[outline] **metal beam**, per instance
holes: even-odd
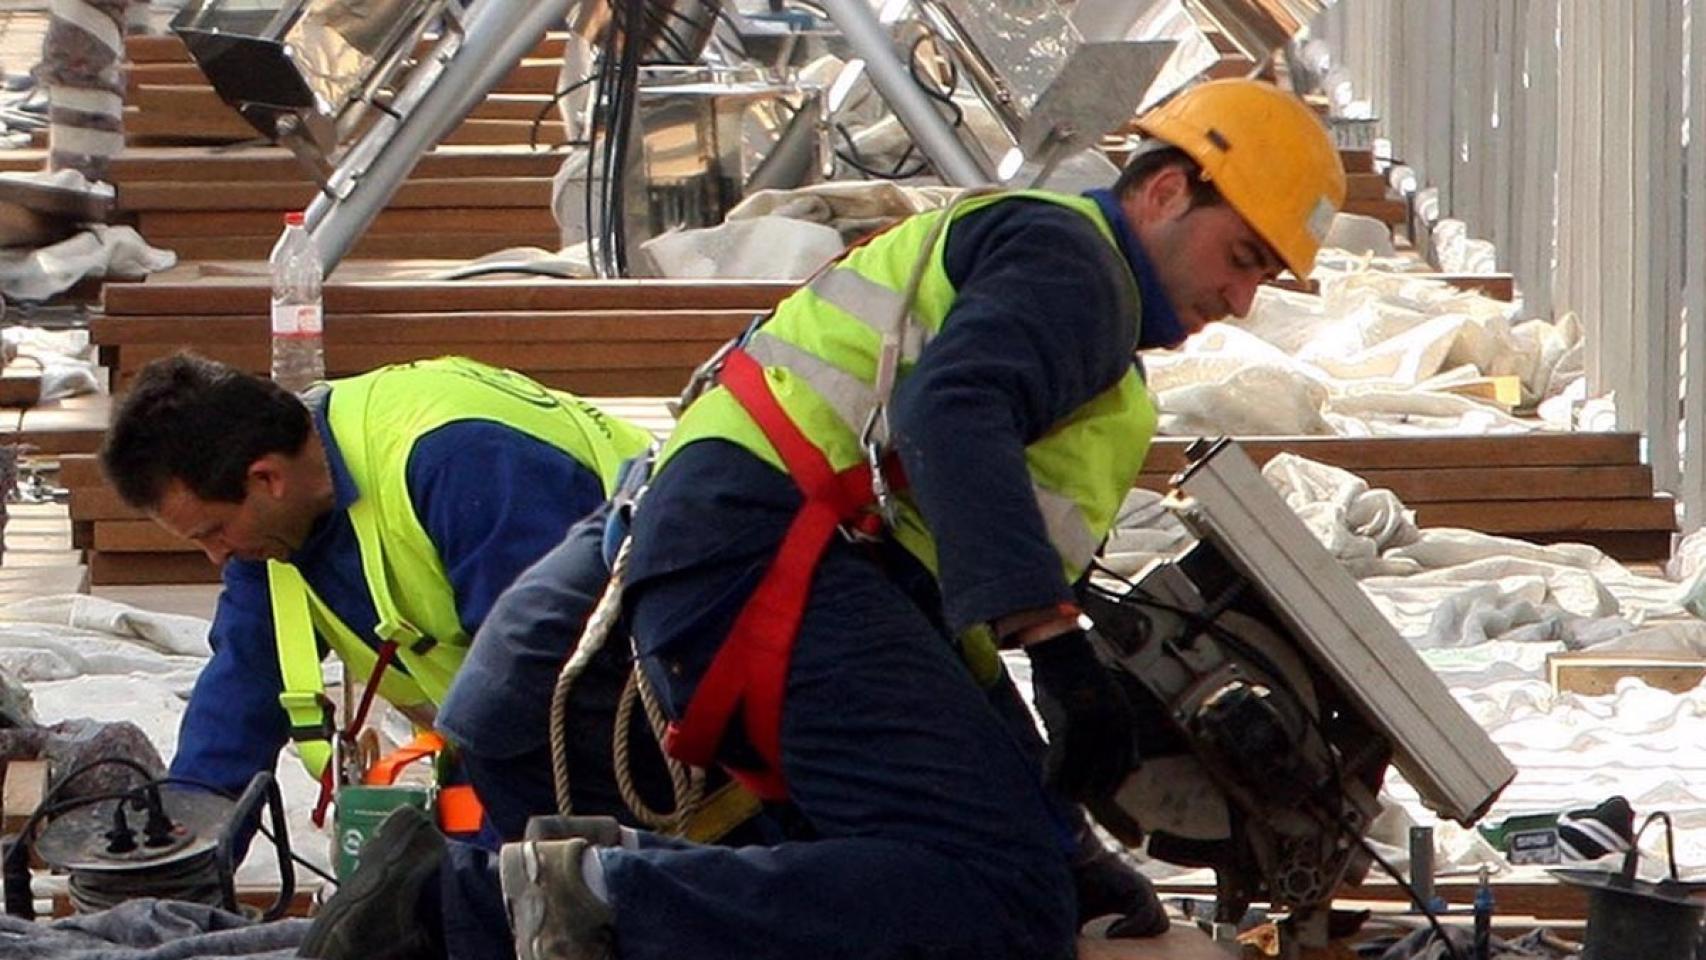
[[[865,62],[867,75],[899,121],[946,182],[958,187],[975,187],[995,182],[994,172],[982,167],[937,109],[935,103],[919,88],[898,56],[888,32],[865,0],[823,0],[822,6],[840,30],[854,52]]]
[[[461,122],[539,41],[548,30],[564,22],[569,0],[474,0],[464,11],[463,37],[446,37],[411,75],[390,108],[352,148],[331,176],[327,191],[318,194],[305,213],[305,220],[328,276],[388,202],[420,158]]]

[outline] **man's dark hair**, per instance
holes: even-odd
[[[1178,147],[1152,140],[1144,142],[1122,170],[1112,189],[1115,197],[1123,199],[1130,193],[1139,189],[1154,176],[1170,168],[1177,167],[1183,170],[1190,188],[1190,209],[1222,204],[1224,200],[1213,182],[1203,177],[1201,167],[1191,157]]]
[[[185,352],[148,362],[114,412],[100,456],[103,470],[124,501],[135,509],[157,509],[170,481],[179,480],[201,500],[236,502],[244,500],[248,466],[269,452],[294,454],[302,450],[311,428],[309,411],[298,397],[269,380]]]

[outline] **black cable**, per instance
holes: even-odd
[[[548,101],[538,112],[533,120],[530,128],[529,141],[530,150],[538,150],[538,133],[550,111],[558,105],[562,99],[591,82],[594,78],[588,77],[574,82],[554,93]]]
[[[603,195],[601,236],[605,238],[602,252],[605,276],[620,276],[624,237],[627,129],[633,107],[630,97],[629,69],[632,64],[637,71],[639,40],[633,15],[635,6],[645,0],[619,0],[613,6],[612,51],[614,64],[604,159],[604,176],[601,185]]]
[[[742,60],[753,60],[738,27],[726,7],[719,3],[716,9],[716,18],[728,28],[728,35],[733,37],[735,51]]]
[[[871,166],[863,159],[855,142],[844,124],[838,122],[831,125],[847,144],[847,152],[837,147],[834,154],[841,160],[857,171],[873,178],[888,180],[906,179],[918,175],[928,168],[928,161],[921,159],[911,170],[900,170],[898,164],[888,171],[879,170]],[[905,160],[907,154],[902,154],[901,163]],[[912,151],[909,145],[908,152]]]
[[[950,125],[957,128],[964,124],[964,111],[954,99],[954,95],[957,91],[960,77],[957,63],[952,56],[939,57],[947,63],[950,75],[939,89],[934,78],[927,82],[920,72],[917,55],[919,49],[925,42],[940,43],[934,31],[927,28],[909,46],[907,57],[908,72],[914,82],[926,95],[949,108],[952,115]]]
[[[90,913],[112,908],[129,900],[144,896],[221,906],[223,899],[216,850],[210,849],[182,861],[150,867],[145,876],[129,873],[111,873],[100,871],[72,870],[67,882],[68,897],[77,913]]]
[[[585,171],[585,189],[583,193],[583,213],[589,264],[597,275],[605,275],[600,263],[603,222],[595,217],[595,211],[602,217],[602,172],[595,161],[599,156],[599,136],[608,136],[609,114],[609,93],[615,57],[614,28],[607,31],[596,62],[591,125],[589,129]]]
[[[45,818],[64,811],[111,800],[130,800],[149,787],[154,777],[153,773],[138,762],[123,757],[109,757],[87,762],[73,769],[50,789],[24,823],[0,860],[0,874],[4,879],[4,907],[7,914],[27,919],[35,918],[33,895],[30,886],[29,852],[32,848],[35,830]],[[61,800],[59,795],[72,781],[92,770],[109,765],[127,766],[145,777],[143,784],[129,789]]]
[[[642,44],[634,41],[640,34],[635,14],[645,17],[647,0],[628,0],[612,8],[619,13],[611,35],[625,38],[620,47],[612,113],[612,135],[608,141],[605,179],[607,234],[610,239],[606,252],[609,275],[619,277],[627,275],[626,182],[627,164],[635,115],[638,104],[638,78]]]
[[[942,57],[950,73],[941,87],[934,79],[927,79],[920,71],[918,53],[924,42],[939,42],[936,33],[927,26],[909,45],[906,58],[908,72],[914,82],[927,97],[947,107],[950,128],[957,130],[964,126],[965,112],[954,98],[959,86],[960,72],[957,63],[951,56]],[[844,124],[834,123],[833,127],[846,144],[846,151],[838,147],[833,150],[837,158],[865,176],[885,180],[905,180],[919,175],[930,168],[929,160],[921,156],[911,169],[903,167],[917,149],[916,143],[910,143],[888,172],[874,168],[862,154]]]
[[[1438,938],[1444,945],[1453,960],[1466,960],[1457,945],[1447,934],[1430,904],[1424,903],[1415,888],[1373,847],[1372,843],[1343,821],[1339,821],[1338,825],[1349,837],[1359,844],[1366,853],[1385,870],[1407,895],[1418,910],[1423,913]]]
[[[203,789],[234,802],[238,797],[223,787],[190,778],[154,775],[147,767],[126,757],[106,757],[80,765],[60,779],[26,820],[5,855],[6,905],[7,913],[33,918],[33,896],[29,889],[28,853],[36,828],[47,818],[100,803],[116,801],[121,815],[124,802],[148,809],[152,817],[164,812],[158,797],[161,786],[181,784]],[[82,911],[102,909],[144,894],[211,904],[223,904],[224,893],[215,849],[150,871],[145,881],[129,876],[73,871],[67,889],[73,903]],[[74,780],[92,770],[109,765],[124,766],[141,775],[144,781],[126,789],[62,799],[58,795]],[[336,879],[290,850],[290,859],[333,885]],[[258,830],[278,847],[277,840],[261,820]]]
[[[214,784],[192,778],[177,776],[168,776],[160,779],[162,784],[179,784],[195,787],[212,793],[234,802],[239,798],[234,792]],[[337,886],[337,880],[313,863],[306,860],[292,850],[290,856],[293,861],[327,882]],[[265,820],[257,817],[257,830],[264,837],[276,845],[276,839],[267,826]]]
[[[714,30],[715,23],[708,24],[703,21],[692,18],[670,6],[646,0],[639,0],[641,14],[649,24],[667,35],[667,44],[678,61],[690,63],[698,58],[700,52],[693,48],[697,45],[682,38],[673,27],[666,25],[666,18],[673,18],[687,25],[693,31],[689,36],[708,35]],[[649,46],[653,37],[647,35],[645,46]]]

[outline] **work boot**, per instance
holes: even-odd
[[[1106,935],[1109,939],[1156,938],[1169,929],[1170,921],[1149,879],[1104,846],[1091,830],[1085,828],[1079,838],[1080,846],[1071,868],[1077,900],[1079,925],[1109,914],[1121,915],[1107,930]]]
[[[421,904],[429,884],[435,884],[445,853],[445,840],[430,817],[417,807],[399,807],[384,820],[362,850],[358,868],[318,912],[299,949],[299,956],[321,960],[444,960],[446,953],[438,923],[428,922]]]
[[[583,816],[542,815],[530,817],[524,832],[524,841],[551,841],[584,838],[594,847],[621,847],[620,825],[614,817],[589,815]]]
[[[596,856],[593,844],[583,836],[565,840],[520,842],[502,846],[499,870],[505,904],[514,934],[518,960],[614,960],[614,918],[610,907],[593,893],[586,884],[583,861],[586,856]]]

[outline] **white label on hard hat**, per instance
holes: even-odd
[[[1307,221],[1307,228],[1312,237],[1319,243],[1324,242],[1337,210],[1325,195],[1319,197]]]

